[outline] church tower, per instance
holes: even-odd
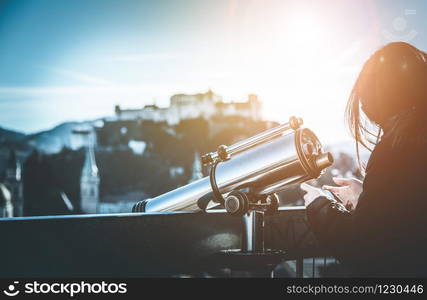
[[[252,94],[248,95],[248,102],[250,107],[250,111],[251,117],[253,120],[258,121],[262,119],[262,102],[261,102],[256,94]]]
[[[2,183],[0,183],[0,218],[7,217],[13,217],[13,207],[11,199],[12,199],[12,196],[10,192],[6,186]]]
[[[83,165],[80,182],[80,199],[81,209],[83,213],[93,214],[97,212],[97,208],[99,201],[99,185],[100,181],[98,173],[98,170],[95,159],[95,155],[93,143],[89,142],[86,147],[84,164]]]
[[[23,215],[23,194],[21,174],[21,166],[16,156],[16,152],[12,149],[11,149],[9,154],[9,158],[8,158],[5,176],[4,183],[7,188],[10,192],[11,196],[11,204],[13,208],[13,216],[18,217]]]
[[[189,182],[192,182],[202,178],[203,176],[202,170],[202,166],[200,156],[198,152],[195,152],[195,154],[192,169],[192,174],[191,178]]]

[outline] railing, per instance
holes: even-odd
[[[1,277],[159,277],[184,276],[231,276],[228,272],[216,270],[218,261],[214,265],[210,259],[222,250],[240,248],[242,223],[241,218],[233,217],[221,211],[207,213],[140,213],[97,215],[86,215],[31,217],[0,219],[0,231],[1,241],[0,254],[2,258]],[[319,247],[307,224],[304,207],[283,208],[276,214],[265,218],[265,248],[285,250],[284,262],[277,267],[275,272],[278,276],[317,277],[322,275],[318,267],[324,264],[335,263],[334,259],[325,258],[326,252]]]

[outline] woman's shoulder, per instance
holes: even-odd
[[[372,168],[380,167],[382,169],[401,168],[408,164],[412,165],[417,162],[421,165],[427,164],[427,126],[417,126],[413,123],[409,123],[407,124],[403,124],[384,134],[379,141],[372,152],[366,169],[367,173]]]
[[[383,144],[387,145],[391,150],[400,151],[410,148],[415,147],[418,149],[427,148],[427,123],[425,114],[414,109],[410,110],[397,115],[392,119],[392,123],[384,134],[381,140]]]

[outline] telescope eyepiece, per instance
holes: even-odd
[[[334,161],[332,154],[330,152],[326,152],[321,154],[316,157],[315,162],[316,165],[319,170],[323,170],[328,167],[332,165]]]

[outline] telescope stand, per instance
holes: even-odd
[[[272,250],[264,248],[264,212],[258,211],[250,211],[241,217],[243,222],[242,233],[242,249],[233,249],[221,251],[218,258],[218,262],[222,267],[230,270],[230,276],[235,277],[273,277],[273,270],[284,258],[285,252],[280,250]]]
[[[264,217],[265,213],[272,214],[277,212],[279,205],[278,197],[274,193],[263,197],[255,196],[250,189],[233,190],[224,198],[221,193],[216,182],[216,167],[222,161],[229,159],[227,152],[223,145],[217,149],[222,159],[214,160],[210,170],[210,182],[214,199],[218,203],[223,204],[227,212],[232,216],[236,217],[241,216],[243,225],[242,230],[242,238],[241,249],[236,249],[224,250],[219,253],[217,264],[229,269],[233,277],[233,273],[240,277],[245,274],[251,277],[272,277],[274,268],[284,259],[285,251],[277,250],[264,249]],[[199,208],[206,209],[209,198],[204,199],[203,196],[198,202]]]

